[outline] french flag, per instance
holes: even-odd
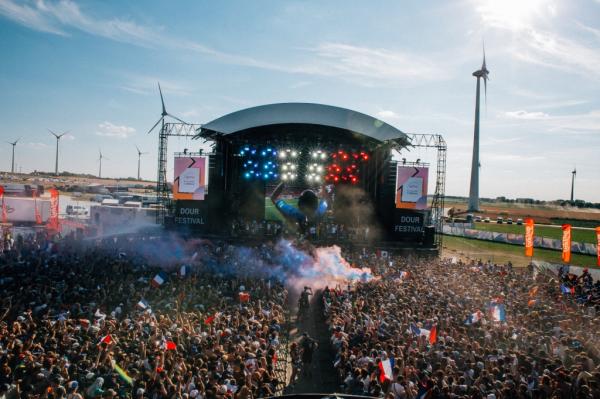
[[[157,274],[154,277],[150,282],[153,287],[157,288],[164,284],[165,283],[167,279],[167,275],[162,271]]]
[[[573,287],[569,287],[564,284],[562,284],[561,287],[561,292],[564,294],[574,294],[575,292],[575,288]]]
[[[411,332],[415,335],[420,336],[424,336],[428,339],[429,343],[433,345],[437,340],[437,326],[434,325],[430,330],[424,328],[420,328],[413,323],[412,322],[410,326]]]
[[[180,278],[185,278],[188,274],[189,276],[190,267],[187,265],[182,265],[179,270],[179,274],[178,272]]]
[[[495,304],[490,307],[490,311],[492,320],[499,322],[505,322],[506,320],[505,308],[504,304]]]
[[[409,277],[410,273],[406,271],[402,271],[401,273],[400,271],[400,277],[401,279],[405,279]]]
[[[393,376],[392,377],[392,372],[395,362],[394,358],[388,358],[388,359],[380,361],[378,365],[380,373],[379,376],[380,383],[383,383],[386,379],[391,381]]]
[[[135,305],[138,307],[138,308],[145,311],[145,310],[150,309],[150,306],[146,300],[142,299]]]
[[[482,316],[483,318],[483,314],[481,311],[477,310],[476,312],[468,316],[467,320],[465,322],[466,325],[471,325],[476,323],[481,320]]]

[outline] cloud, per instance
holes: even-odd
[[[319,45],[311,50],[318,57],[314,63],[298,68],[299,72],[337,76],[342,76],[353,79],[367,79],[367,83],[375,81],[397,81],[410,82],[416,80],[441,80],[449,78],[434,61],[412,53],[398,50],[394,51],[388,49],[357,46],[348,44],[327,42]]]
[[[10,0],[0,0],[0,13],[6,17],[31,29],[59,35],[67,35],[64,31],[59,28],[53,18],[47,18],[43,9],[45,7],[43,2],[39,2],[30,6],[26,4],[18,4]]]
[[[585,113],[568,114],[558,115],[553,115],[541,112],[531,112],[523,110],[505,112],[499,116],[507,119],[526,120],[532,123],[537,123],[548,132],[587,134],[596,134],[600,129],[600,110],[595,110]]]
[[[135,134],[136,130],[135,128],[122,125],[121,126],[110,123],[112,122],[105,121],[98,125],[99,130],[95,133],[100,136],[116,138],[123,139],[127,138]]]
[[[517,110],[519,111],[509,111],[504,113],[503,116],[509,119],[514,119],[533,120],[538,119],[547,118],[549,115],[543,112],[530,112],[522,110]]]
[[[13,0],[0,0],[0,14],[16,22],[35,30],[59,35],[68,36],[70,31],[76,30],[111,40],[149,48],[164,48],[189,51],[207,56],[219,62],[287,73],[334,77],[339,77],[358,84],[369,86],[402,82],[407,83],[447,79],[446,75],[437,63],[412,52],[352,45],[343,43],[327,42],[303,50],[310,54],[302,56],[307,62],[288,64],[261,60],[248,56],[220,51],[198,42],[169,35],[162,27],[144,26],[133,21],[120,18],[100,19],[87,14],[72,0],[47,1],[41,0],[19,3]],[[127,84],[120,87],[125,90],[138,94],[148,94],[148,85]]]
[[[397,113],[391,110],[382,110],[376,113],[376,114],[378,118],[385,119],[398,119],[401,117]]]

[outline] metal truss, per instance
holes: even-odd
[[[165,123],[164,120],[159,133],[158,165],[157,192],[157,198],[159,206],[157,214],[157,224],[164,225],[165,218],[171,207],[170,190],[168,186],[167,176],[168,146],[168,139],[170,136],[194,138],[197,134],[197,130],[202,126],[198,124],[176,123]]]
[[[433,196],[430,214],[427,223],[435,227],[435,243],[437,248],[441,250],[443,238],[442,230],[444,210],[445,192],[446,159],[447,153],[447,144],[441,135],[437,134],[422,134],[408,133],[407,135],[411,142],[410,146],[414,147],[429,148],[437,148],[436,181],[435,191]]]

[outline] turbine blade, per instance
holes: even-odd
[[[54,136],[58,138],[58,135],[54,132],[52,130],[48,129],[49,132]]]
[[[140,154],[141,152],[138,146],[136,144],[135,146],[136,148],[138,153]]]
[[[188,123],[184,121],[179,118],[167,113],[166,115],[167,115],[176,120],[182,123],[187,124],[188,124]]]
[[[163,96],[162,92],[159,81],[158,84],[158,86],[161,99],[162,109],[162,114],[163,116],[167,115],[167,111],[166,110]]]
[[[163,120],[164,116],[160,116],[162,117],[160,118],[159,119],[147,133],[147,134],[151,133],[162,120]]]

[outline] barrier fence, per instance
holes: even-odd
[[[448,235],[495,242],[519,245],[524,245],[524,234],[502,233],[479,230],[469,228],[464,225],[444,225],[442,229],[443,234]],[[555,250],[562,250],[562,240],[543,237],[534,237],[534,247],[539,248]],[[571,244],[571,252],[576,253],[595,256],[597,253],[597,244],[576,242],[574,240]]]

